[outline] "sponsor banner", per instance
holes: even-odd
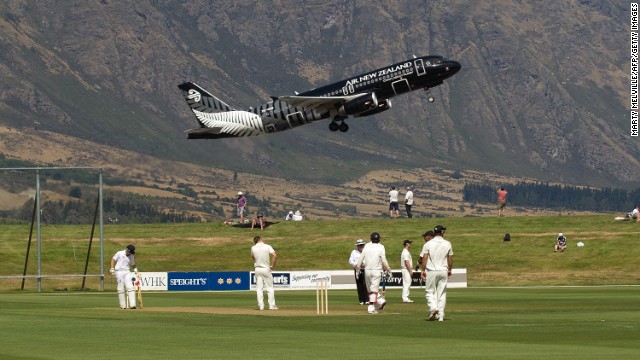
[[[216,291],[239,290],[256,290],[255,272],[143,272],[142,277],[142,291]],[[314,290],[319,279],[329,282],[329,289],[356,289],[353,270],[337,270],[335,271],[308,271],[276,272],[272,273],[274,281],[274,287],[280,290],[288,289],[297,290]],[[453,269],[452,274],[448,282],[448,288],[467,288],[467,269]],[[400,288],[402,284],[402,275],[400,270],[393,270],[391,279],[387,280],[386,286],[390,288]],[[420,272],[415,270],[412,279],[412,287],[425,287],[420,278]]]
[[[250,290],[250,279],[249,272],[210,272],[211,285],[210,290],[218,291],[231,290]]]
[[[140,272],[141,278],[141,290],[146,291],[164,291],[168,290],[168,272]]]
[[[273,272],[272,275],[273,276],[274,288],[279,289],[289,289],[291,281],[289,272]],[[251,289],[255,289],[256,285],[256,281],[255,272],[251,272],[250,275],[251,285]]]
[[[211,283],[208,272],[168,272],[168,290],[173,291],[203,291],[211,289]]]
[[[331,288],[331,273],[328,271],[296,271],[291,273],[291,289],[315,289],[318,281],[322,280],[326,281],[329,289]]]
[[[356,289],[356,286],[353,271],[349,270],[350,271],[330,271],[331,279],[331,289]],[[447,288],[467,288],[467,269],[459,269],[453,268],[451,276],[448,281]],[[402,284],[402,275],[401,270],[392,270],[392,278],[386,282],[386,287],[395,288],[401,288]],[[424,283],[421,281],[421,277],[420,271],[414,271],[412,279],[412,287],[424,287]]]
[[[331,283],[331,289],[356,289],[355,279],[353,270],[337,270],[329,272],[331,276],[330,285]]]

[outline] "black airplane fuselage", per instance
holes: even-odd
[[[460,70],[461,66],[458,62],[449,60],[439,56],[426,56],[414,58],[298,94],[289,96],[274,97],[272,101],[244,112],[235,110],[194,83],[186,83],[178,85],[199,122],[201,127],[187,131],[189,139],[250,136],[283,131],[312,122],[325,119],[331,119],[330,130],[347,132],[348,127],[345,121],[349,116],[360,117],[376,114],[391,108],[391,98],[414,90],[423,89],[428,90],[441,84]],[[429,96],[429,103],[434,99]]]

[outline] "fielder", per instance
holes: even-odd
[[[438,224],[434,229],[435,237],[431,240],[425,243],[420,255],[423,259],[422,264],[422,272],[421,277],[426,280],[425,294],[430,313],[429,314],[428,320],[433,320],[444,321],[446,302],[446,291],[448,279],[451,275],[453,262],[453,252],[451,243],[443,238],[446,228]]]
[[[125,250],[119,251],[115,254],[111,260],[111,267],[109,271],[110,275],[115,276],[117,280],[117,290],[120,308],[123,309],[136,309],[136,291],[134,285],[137,280],[137,275],[138,271],[134,260],[135,248],[133,245],[128,245]],[[130,267],[133,267],[133,273],[130,272]]]
[[[255,245],[251,249],[251,254],[254,260],[255,275],[256,283],[256,293],[259,310],[264,310],[264,296],[263,291],[266,290],[268,299],[269,310],[278,310],[278,307],[276,306],[272,271],[276,265],[277,255],[274,249],[269,245],[263,242],[262,237],[256,236],[253,240]]]
[[[360,257],[356,266],[356,273],[359,273],[363,263],[365,264],[364,271],[365,277],[365,281],[368,291],[369,297],[368,314],[377,314],[379,309],[383,309],[387,301],[382,298],[378,299],[379,289],[383,270],[391,271],[386,258],[385,247],[380,243],[381,237],[379,233],[375,232],[370,235],[371,242],[366,244],[363,249]]]
[[[407,239],[402,242],[404,247],[401,254],[401,260],[402,284],[402,297],[403,303],[414,303],[409,297],[411,284],[412,284],[413,269],[413,264],[411,255],[409,251],[411,247],[412,241]]]

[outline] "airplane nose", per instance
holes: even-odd
[[[453,61],[449,61],[446,67],[446,69],[450,76],[456,73],[461,69],[461,65],[459,62]]]

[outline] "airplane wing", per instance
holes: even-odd
[[[330,96],[332,97],[324,96],[283,96],[277,97],[277,100],[283,101],[294,106],[299,106],[312,109],[320,113],[336,109],[336,105],[339,104],[348,102],[364,95],[367,93],[360,93],[346,96]]]

